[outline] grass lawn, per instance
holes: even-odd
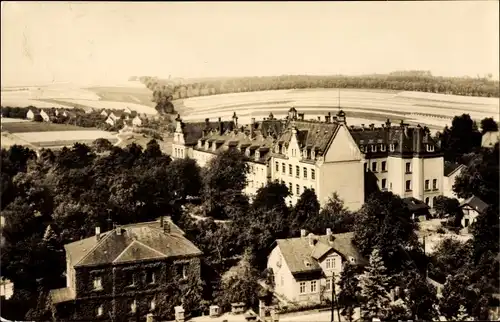
[[[59,131],[95,131],[97,128],[85,128],[67,124],[57,124],[45,122],[10,122],[6,123],[2,123],[2,130],[12,133],[42,132]]]

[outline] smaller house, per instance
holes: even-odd
[[[402,199],[405,204],[408,208],[414,221],[419,221],[426,220],[429,216],[429,209],[430,209],[429,205],[424,202],[413,197],[407,197],[409,198],[404,198]],[[428,203],[428,198],[426,200]]]
[[[463,213],[463,217],[461,223],[464,228],[469,226],[474,223],[479,215],[484,213],[487,209],[489,205],[483,201],[479,197],[473,196],[460,203],[460,207]]]
[[[45,122],[50,122],[56,115],[55,111],[53,111],[50,109],[44,109],[40,111],[40,115]]]
[[[453,190],[453,186],[457,177],[466,169],[466,166],[462,164],[447,162],[444,166],[443,194],[444,196],[450,198],[459,198]]]
[[[112,126],[115,126],[116,122],[119,119],[116,119],[110,116],[109,115],[105,121],[105,123],[106,123]]]
[[[492,148],[496,145],[495,144],[499,142],[500,136],[500,132],[498,131],[494,131],[496,132],[487,132],[482,135],[482,139],[481,146],[485,148]]]
[[[40,114],[36,109],[32,109],[30,108],[27,113],[26,116],[26,118],[33,121],[34,120],[36,115]]]
[[[327,229],[325,235],[317,236],[311,233],[307,235],[306,230],[301,230],[301,236],[296,238],[280,239],[276,240],[276,245],[269,255],[267,266],[274,273],[275,291],[281,297],[298,304],[317,304],[332,296],[333,286],[334,284],[338,293],[338,280],[343,268],[343,263],[347,261],[357,265],[365,265],[367,262],[356,249],[352,242],[354,233],[332,234],[331,229]]]
[[[125,112],[127,111],[119,110],[112,110],[108,115],[108,117],[112,118],[115,121],[122,118],[126,120],[129,118],[129,113]]]
[[[109,111],[108,111],[105,109],[103,109],[100,114],[101,115],[107,118],[109,115],[110,114]]]
[[[3,278],[5,277],[0,277],[0,298],[3,300],[7,300],[11,298],[13,294],[14,290],[14,285],[10,280]]]
[[[138,127],[142,125],[142,119],[138,116],[140,115],[136,115],[133,119],[132,121],[132,125]]]

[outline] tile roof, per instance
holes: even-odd
[[[455,173],[458,170],[465,167],[464,165],[456,163],[450,162],[446,162],[444,166],[444,176],[448,177]]]
[[[339,234],[333,234],[333,242],[329,242],[327,234],[319,236],[311,235],[317,242],[313,247],[309,243],[309,236],[284,239],[278,239],[276,242],[292,274],[311,272],[321,270],[318,261],[325,255],[332,250],[340,254],[345,259],[352,257],[356,259],[357,263],[364,264],[367,262],[357,250],[352,243],[354,233],[350,232]]]
[[[279,144],[288,145],[292,137],[294,126],[297,131],[297,138],[300,148],[314,149],[320,156],[325,152],[328,145],[332,139],[339,125],[338,123],[328,123],[316,121],[301,121],[293,121],[288,123],[286,128],[282,134],[277,140]]]
[[[483,201],[478,197],[474,196],[472,196],[465,200],[460,204],[460,207],[462,207],[466,205],[468,205],[480,213],[483,213],[489,206],[488,204]]]
[[[135,261],[156,258],[162,258],[182,256],[194,256],[201,255],[201,251],[193,244],[183,236],[183,232],[174,224],[169,220],[165,220],[165,223],[170,223],[171,232],[166,234],[158,221],[128,225],[103,233],[98,242],[95,236],[65,245],[66,252],[69,256],[71,266],[88,266]],[[117,229],[121,229],[121,234],[117,234]]]
[[[186,123],[182,123],[182,128],[184,136],[185,145],[196,145],[199,139],[203,137],[204,133],[210,133],[213,131],[219,131],[219,122],[210,122],[206,121],[204,122]],[[235,127],[233,121],[222,121],[222,131],[224,132],[229,129],[233,129]]]

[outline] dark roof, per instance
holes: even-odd
[[[468,205],[480,213],[482,213],[487,209],[489,205],[483,201],[478,197],[474,196],[473,196],[467,199],[460,204],[460,207],[462,207],[466,205]]]
[[[465,167],[464,165],[456,163],[448,162],[446,162],[444,166],[444,176],[448,177],[450,176],[458,170],[463,167]]]
[[[430,207],[424,202],[413,197],[408,197],[402,199],[408,208],[412,213],[420,210],[429,209]]]
[[[393,126],[389,123],[387,123],[381,127],[370,126],[368,127],[361,127],[351,126],[349,130],[353,138],[360,147],[368,147],[372,145],[377,145],[381,144],[385,146],[390,144],[394,144],[395,149],[394,153],[409,154],[417,153],[422,154],[434,154],[439,152],[439,148],[437,144],[432,138],[427,128],[423,128],[419,126],[412,126],[402,123],[397,126]],[[434,147],[434,152],[427,152],[426,146],[428,144]],[[366,149],[364,152],[362,148],[362,152],[368,154],[372,153],[371,149]],[[379,148],[376,153],[381,153]],[[389,152],[387,147],[385,153]]]
[[[160,225],[159,221],[142,223],[123,226],[101,234],[99,242],[95,236],[65,245],[66,252],[69,256],[71,266],[88,266],[127,262],[158,258],[163,258],[183,256],[197,256],[203,254],[196,246],[183,236],[183,232],[174,224],[169,220],[165,220],[165,224],[170,224],[170,233],[165,233]],[[121,230],[120,236],[116,231]]]
[[[210,122],[204,121],[206,122],[182,123],[182,128],[184,135],[184,140],[186,145],[196,145],[199,139],[203,137],[204,133],[207,134],[214,132],[219,132],[219,122]],[[227,130],[231,130],[235,127],[233,121],[222,121],[221,124],[223,133],[227,131]]]
[[[311,272],[321,270],[318,261],[325,255],[331,251],[337,252],[345,259],[352,257],[356,259],[357,263],[365,264],[367,260],[363,258],[352,243],[354,233],[349,232],[341,234],[334,234],[333,242],[328,242],[328,235],[317,236],[311,235],[317,241],[313,247],[309,243],[309,236],[284,239],[279,239],[276,241],[283,257],[292,274]]]
[[[294,128],[297,130],[297,138],[300,148],[315,149],[320,156],[326,151],[328,145],[332,139],[338,127],[338,123],[328,123],[312,121],[295,121],[288,123],[286,128],[282,135],[278,138],[278,143],[288,146],[292,136]]]

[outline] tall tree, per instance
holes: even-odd
[[[434,321],[438,316],[437,312],[435,309],[435,305],[437,304],[436,289],[428,283],[419,271],[413,270],[409,270],[401,274],[400,287],[403,290],[402,295],[402,299],[409,312],[412,319],[417,320]]]
[[[475,123],[471,118],[469,114],[462,114],[464,115],[454,117],[451,128],[445,128],[442,134],[441,141],[441,147],[444,152],[444,158],[448,161],[460,161],[461,156],[472,151],[480,146],[481,142],[480,134]]]
[[[166,183],[170,190],[174,192],[177,199],[185,200],[189,196],[195,197],[199,196],[202,189],[202,185],[201,168],[199,167],[194,159],[187,158],[183,159],[175,159],[167,168],[169,178],[169,182]]]
[[[339,284],[340,292],[338,296],[338,303],[340,308],[342,308],[341,314],[350,322],[352,322],[355,308],[359,306],[360,302],[360,295],[361,289],[359,285],[358,275],[359,271],[358,267],[346,261],[343,265],[342,271],[340,277]]]
[[[345,208],[343,201],[339,197],[335,191],[322,208],[317,216],[313,216],[308,218],[305,225],[308,230],[316,234],[323,234],[326,228],[331,228],[333,233],[342,233],[351,231],[354,229],[355,215]]]
[[[304,227],[305,223],[311,218],[317,218],[319,214],[320,209],[320,205],[317,199],[315,192],[311,189],[305,189],[296,204],[293,210],[292,215],[292,222],[293,232],[297,232]]]
[[[389,313],[390,298],[389,295],[390,289],[389,280],[383,260],[379,253],[379,250],[375,248],[372,252],[370,258],[370,262],[365,271],[359,278],[361,290],[362,302],[362,318],[370,320],[374,318],[384,319]]]
[[[460,312],[460,306],[464,306],[468,315],[472,313],[475,304],[480,298],[473,288],[469,276],[464,273],[460,273],[453,276],[449,275],[447,278],[442,291],[442,295],[439,304],[440,313],[448,319],[456,319]]]
[[[483,134],[487,132],[494,132],[498,131],[498,124],[494,119],[490,117],[491,118],[485,118],[482,120],[481,121],[481,129]]]

